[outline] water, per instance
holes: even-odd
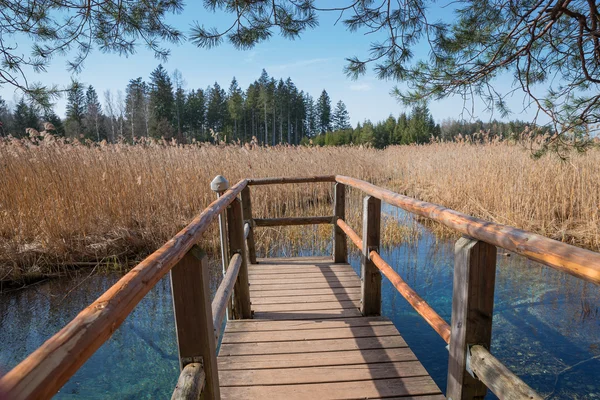
[[[600,288],[514,255],[499,255],[496,282],[493,334],[491,352],[508,367],[542,395],[554,399],[600,399],[600,313]],[[110,339],[97,351],[56,395],[56,399],[169,398],[176,383],[179,372],[169,280],[165,278],[147,295]],[[89,276],[83,275],[38,284],[26,289],[0,294],[0,369],[9,370],[40,345],[119,279],[119,274]],[[419,228],[421,235],[415,243],[382,250],[382,257],[445,319],[450,322],[453,266],[453,242],[437,241],[425,228]],[[448,356],[445,343],[410,306],[384,277],[382,289],[383,314],[392,320],[417,356],[439,386],[445,391]],[[389,206],[383,211],[404,220],[404,216]],[[357,254],[352,252],[350,262],[358,272],[359,262]],[[213,290],[218,282],[212,282]]]

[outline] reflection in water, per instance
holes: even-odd
[[[600,385],[598,373],[600,369],[600,320],[600,290],[595,286],[516,256],[499,255],[496,283],[492,352],[512,370],[541,394],[556,399],[587,399],[600,398]],[[142,301],[107,343],[103,345],[63,388],[55,398],[170,398],[178,376],[176,341],[168,276],[161,281]],[[0,295],[0,369],[10,369],[40,345],[115,282],[120,276],[112,274],[70,278],[42,283],[23,290]],[[453,264],[453,243],[437,241],[427,230],[421,228],[419,240],[413,243],[383,250],[382,255],[415,290],[446,320],[450,322]],[[418,357],[440,387],[445,391],[448,356],[443,341],[384,278],[383,283],[383,313],[393,321]],[[387,205],[384,212],[405,222],[406,217]],[[352,251],[350,260],[355,270],[359,269],[358,253]],[[211,268],[215,277],[221,267],[213,261]],[[310,256],[310,250],[292,252]],[[211,284],[213,292],[218,283],[217,277]],[[291,254],[292,249],[283,249],[282,254]]]

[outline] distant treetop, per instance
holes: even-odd
[[[509,114],[505,99],[519,89],[525,94],[524,108],[532,107],[548,115],[558,132],[589,127],[600,122],[600,13],[597,1],[532,0],[516,1],[494,0],[447,0],[443,1],[405,0],[396,1],[348,0],[335,2],[335,6],[320,7],[328,3],[310,0],[294,1],[206,0],[206,7],[227,12],[233,16],[232,23],[221,30],[197,24],[189,38],[199,46],[210,47],[220,44],[224,38],[238,48],[245,49],[270,38],[276,29],[285,37],[297,38],[305,31],[317,25],[319,12],[335,12],[351,32],[375,33],[382,39],[372,42],[368,58],[349,57],[345,72],[355,78],[365,73],[370,63],[380,79],[389,79],[408,84],[408,89],[395,89],[394,94],[407,105],[458,95],[466,99],[481,98],[489,110],[495,110],[505,117]],[[513,88],[506,93],[499,92],[493,80],[504,73],[512,74]],[[428,59],[416,59],[417,48],[429,48]],[[431,11],[434,7],[445,12],[444,20],[434,20]]]
[[[237,48],[246,49],[269,39],[276,32],[289,39],[299,38],[305,31],[317,27],[320,13],[335,12],[350,31],[376,35],[366,59],[349,55],[345,73],[356,79],[372,65],[378,77],[407,84],[407,89],[395,89],[394,94],[408,106],[454,95],[466,99],[481,98],[487,107],[505,116],[509,113],[505,99],[518,90],[525,94],[524,108],[532,107],[548,115],[559,132],[587,129],[600,122],[600,13],[597,1],[533,0],[514,1],[498,0],[381,0],[342,0],[333,3],[308,0],[204,0],[204,8],[232,15],[228,26],[216,27],[204,25],[209,21],[200,21],[190,28],[187,38],[197,46],[211,48],[226,40]],[[76,54],[68,63],[70,71],[78,71],[92,48],[123,55],[133,54],[136,44],[145,44],[161,59],[169,55],[168,45],[185,39],[181,29],[163,23],[167,14],[182,12],[183,0],[146,0],[142,1],[100,0],[79,1],[63,0],[4,0],[0,14],[0,85],[10,84],[20,88],[43,106],[49,105],[59,88],[33,83],[27,74],[29,70],[43,71],[55,54]],[[13,44],[13,37],[20,34],[28,36],[33,41],[31,54],[27,56]],[[512,75],[513,88],[501,93],[493,79]],[[415,54],[422,54],[425,47],[429,56],[420,60]],[[434,20],[433,15],[444,15],[441,20]],[[444,12],[432,13],[433,7]]]

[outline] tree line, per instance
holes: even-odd
[[[12,109],[0,98],[0,135],[25,136],[27,128],[42,130],[46,121],[52,124],[54,134],[73,138],[112,142],[120,140],[130,142],[145,137],[175,139],[180,143],[201,142],[253,142],[260,145],[290,144],[321,145],[367,145],[379,148],[398,144],[427,143],[433,139],[452,140],[460,134],[469,135],[482,131],[504,138],[520,134],[529,125],[522,121],[500,122],[470,122],[447,119],[437,124],[426,105],[415,106],[409,113],[403,112],[397,118],[393,116],[376,123],[366,120],[352,128],[349,114],[343,101],[338,101],[334,108],[326,90],[315,100],[310,94],[298,89],[290,78],[276,80],[263,70],[260,77],[243,91],[234,76],[227,91],[216,82],[207,88],[185,90],[183,77],[177,69],[171,74],[160,64],[146,81],[141,77],[130,80],[124,91],[105,91],[102,103],[94,86],[74,81],[67,90],[66,116],[62,119],[50,108],[43,110],[22,97]]]
[[[484,122],[480,120],[471,121],[457,120],[449,118],[444,120],[440,124],[436,123],[427,105],[420,105],[413,108],[409,113],[402,112],[397,119],[391,114],[386,120],[374,123],[368,120],[357,124],[356,128],[341,129],[320,134],[313,138],[304,138],[301,144],[323,146],[356,145],[366,145],[378,148],[384,148],[390,145],[415,144],[422,144],[434,141],[453,141],[463,137],[470,137],[483,132],[489,136],[504,139],[518,139],[523,132],[534,127],[533,123],[517,120],[508,122],[493,120],[489,122]],[[535,128],[543,133],[548,132],[549,128],[536,126]]]
[[[51,122],[56,134],[69,137],[112,142],[119,140],[130,141],[143,137],[175,139],[182,143],[196,141],[208,142],[231,141],[247,142],[254,141],[261,145],[298,144],[304,139],[331,131],[350,128],[350,116],[343,101],[338,101],[334,108],[325,89],[316,100],[307,92],[297,88],[291,78],[277,80],[263,70],[261,76],[244,90],[239,85],[235,76],[226,90],[217,83],[204,89],[185,90],[181,73],[176,70],[170,75],[161,64],[151,73],[147,82],[141,77],[130,80],[124,92],[106,90],[102,104],[94,86],[73,81],[67,91],[66,117],[62,120],[50,107],[43,111],[33,103],[21,98],[12,110],[0,98],[0,135],[25,136],[27,127],[39,130],[44,122]]]

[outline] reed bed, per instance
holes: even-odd
[[[0,139],[0,281],[21,280],[63,273],[73,266],[101,264],[108,267],[134,263],[157,248],[183,227],[215,198],[208,184],[219,173],[234,183],[245,177],[294,176],[341,174],[357,177],[406,194],[491,220],[512,225],[597,250],[600,246],[600,154],[596,148],[569,158],[566,162],[550,155],[538,160],[532,159],[530,152],[518,145],[494,143],[483,145],[452,143],[393,147],[383,150],[358,147],[273,147],[263,148],[235,145],[216,146],[203,144],[182,145],[146,140],[135,144],[84,144],[46,136],[32,139]],[[332,184],[300,184],[251,187],[254,217],[271,217],[309,215],[332,215]],[[331,238],[331,226],[256,229],[257,243],[261,254],[273,254],[285,248],[326,250]],[[386,245],[415,239],[418,231],[414,224],[400,225],[392,218],[384,218],[383,238]],[[347,207],[349,223],[360,230],[361,194],[350,190]],[[214,224],[202,245],[215,253],[218,249],[218,226]]]
[[[416,147],[396,147],[386,150],[386,159],[394,160],[386,171],[393,180],[387,187],[413,197],[432,202],[481,218],[535,232],[548,237],[597,251],[600,250],[600,149],[593,147],[583,153],[571,152],[565,160],[552,153],[536,160],[527,148],[517,144],[493,143],[482,145],[474,145],[455,143],[442,143]],[[440,233],[448,233],[441,228]]]

